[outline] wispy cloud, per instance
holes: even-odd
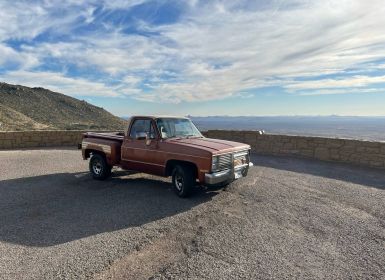
[[[342,88],[347,89],[367,87],[378,84],[385,84],[385,75],[380,76],[354,76],[346,78],[332,79],[327,79],[293,82],[286,85],[284,87],[293,91],[300,90],[306,90],[329,89],[340,89]]]
[[[2,67],[8,69],[18,68],[19,69],[31,68],[35,66],[38,66],[40,63],[37,57],[28,53],[23,52],[19,52],[10,47],[0,43],[0,67]]]
[[[115,87],[107,87],[102,83],[79,78],[73,78],[67,77],[59,73],[47,72],[32,72],[23,70],[21,71],[16,71],[10,72],[2,76],[4,80],[14,84],[19,84],[32,87],[40,87],[42,84],[46,87],[54,91],[74,96],[99,96],[116,97],[120,96]]]
[[[375,91],[370,88],[384,82],[383,67],[385,40],[385,6],[381,0],[373,0],[368,2],[343,0],[334,2],[298,0],[286,1],[192,1],[164,2],[178,7],[179,15],[174,22],[164,21],[163,17],[171,17],[170,8],[162,13],[160,4],[152,1],[67,1],[47,1],[17,1],[12,4],[1,2],[0,7],[0,51],[4,54],[0,59],[0,67],[5,69],[0,79],[8,81],[31,82],[30,77],[40,76],[40,84],[71,95],[85,95],[129,96],[140,100],[170,102],[213,100],[236,96],[243,92],[274,85],[292,94],[332,94],[354,92],[359,88],[364,92]],[[371,68],[373,74],[357,75]],[[76,86],[70,87],[72,80]],[[136,7],[135,13],[130,12]]]

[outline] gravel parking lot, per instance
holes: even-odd
[[[385,279],[385,171],[299,159],[262,156],[253,156],[254,165],[248,177],[237,181],[226,189],[210,190],[198,188],[192,198],[180,199],[172,192],[170,180],[142,174],[137,174],[116,170],[112,178],[102,182],[93,181],[87,171],[87,162],[82,160],[79,151],[72,149],[38,149],[34,150],[0,151],[0,279],[242,279],[280,279],[284,278],[319,279]]]

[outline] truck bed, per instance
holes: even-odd
[[[84,134],[85,138],[95,138],[113,140],[117,140],[123,142],[124,137],[124,133],[122,132],[112,132],[104,133],[92,132],[88,132]]]

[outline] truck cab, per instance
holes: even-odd
[[[196,184],[209,185],[226,185],[236,179],[246,176],[249,168],[252,164],[250,160],[250,146],[246,144],[204,137],[190,120],[184,117],[164,116],[134,116],[129,120],[129,124],[123,133],[85,133],[81,144],[83,159],[90,158],[89,167],[93,178],[100,180],[106,179],[110,175],[113,165],[121,168],[165,177],[172,176],[172,181],[176,194],[181,197],[185,197],[189,195]]]

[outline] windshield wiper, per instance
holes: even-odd
[[[187,135],[186,137],[187,139],[194,138],[202,138],[202,136],[196,135]]]
[[[175,136],[170,136],[165,139],[178,139],[176,140],[181,139],[183,138],[180,136],[179,136],[173,135]]]
[[[202,138],[203,136],[196,135],[192,134],[188,135],[176,135],[167,137],[167,139],[183,139],[198,138]]]

